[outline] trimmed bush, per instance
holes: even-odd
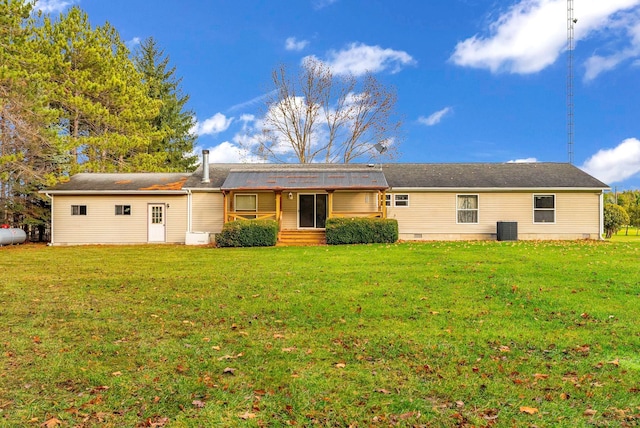
[[[274,220],[239,220],[226,223],[223,227],[222,232],[216,235],[216,244],[220,247],[245,247],[272,246],[276,245],[278,229],[278,223]]]
[[[331,218],[326,220],[326,243],[331,245],[348,244],[381,243],[392,243],[398,241],[398,225],[397,220],[391,219],[365,218]]]

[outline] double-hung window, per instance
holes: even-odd
[[[385,197],[386,198],[385,202],[386,206],[403,207],[409,207],[409,194],[386,194]]]
[[[87,215],[87,206],[85,205],[72,205],[71,208],[71,214],[74,216],[80,215],[85,216]]]
[[[466,223],[475,224],[479,222],[479,199],[478,195],[457,195],[457,223]]]
[[[115,205],[115,215],[123,215],[130,216],[131,214],[131,205]]]
[[[235,194],[235,211],[242,214],[241,217],[247,219],[255,219],[257,215],[245,214],[246,213],[257,212],[257,194]]]
[[[534,223],[555,223],[555,195],[533,195],[534,203]]]

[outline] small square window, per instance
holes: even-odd
[[[389,194],[385,194],[385,205],[387,206],[391,206],[391,196],[393,195]]]
[[[115,205],[115,215],[131,215],[131,206],[129,205]]]
[[[394,197],[394,206],[399,207],[405,207],[409,206],[409,195],[407,194],[395,194]]]
[[[71,208],[71,214],[75,216],[80,215],[86,216],[87,214],[87,206],[85,205],[72,205]]]

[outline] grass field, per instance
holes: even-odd
[[[50,247],[31,245],[0,248],[0,426],[66,427],[353,426],[433,426],[534,426],[538,427],[637,426],[640,420],[640,242],[614,242],[474,242],[322,247],[282,247],[258,249],[221,249],[178,246],[90,247]]]

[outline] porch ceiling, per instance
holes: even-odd
[[[243,170],[231,170],[220,189],[237,191],[242,190],[292,190],[296,189],[321,190],[383,190],[389,187],[382,171],[370,169],[354,170],[296,170],[288,169],[286,170],[255,170],[251,171]]]

